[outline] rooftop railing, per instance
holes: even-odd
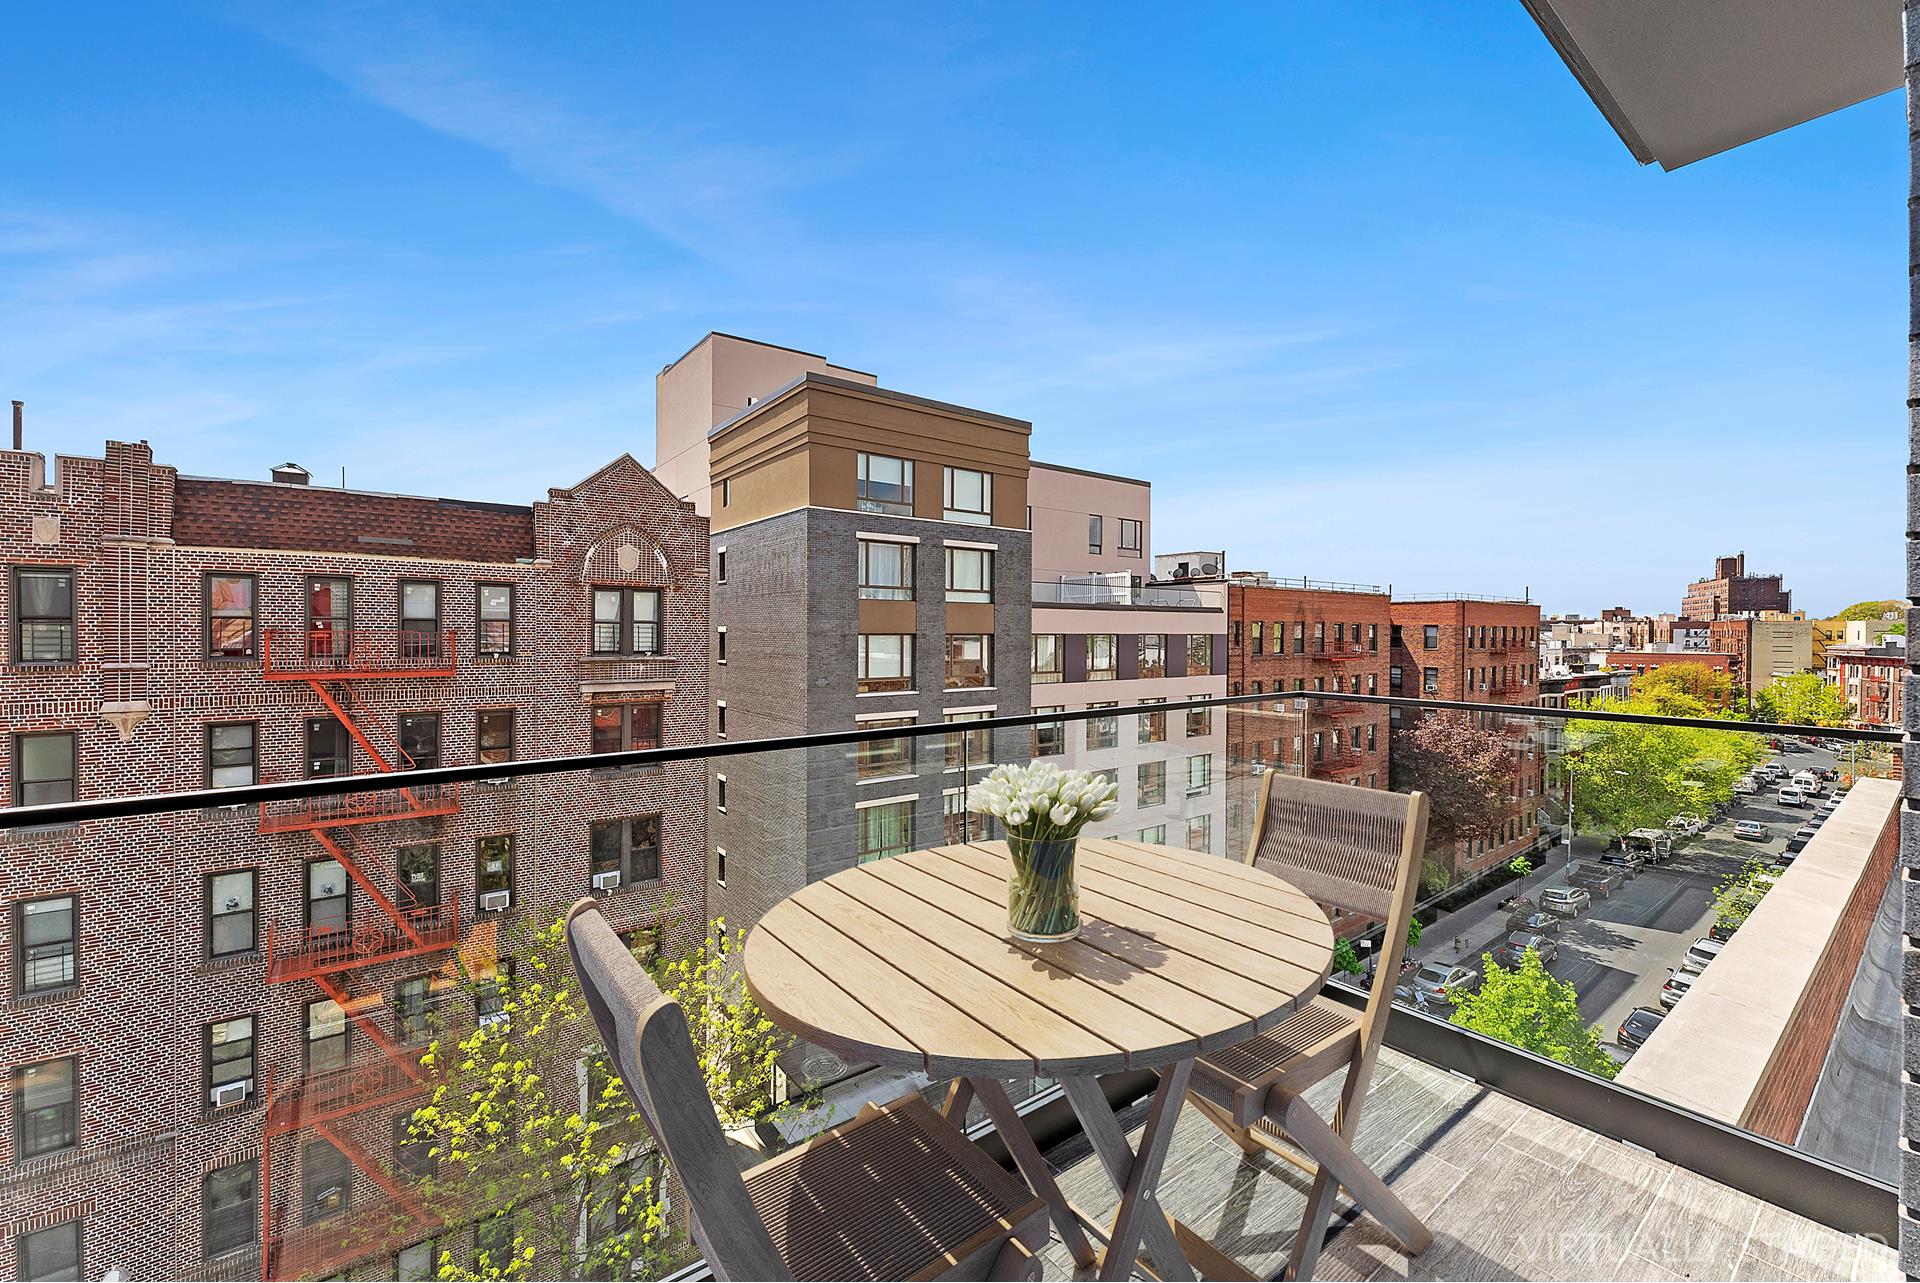
[[[1220,588],[1195,585],[1135,584],[1080,580],[1050,580],[1033,582],[1033,603],[1039,605],[1088,606],[1219,611],[1223,608],[1224,598]]]

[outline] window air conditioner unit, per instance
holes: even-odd
[[[250,1095],[252,1088],[251,1079],[217,1085],[213,1087],[210,1092],[211,1102],[214,1108],[221,1108],[241,1103]]]
[[[592,875],[591,883],[594,891],[607,891],[618,887],[621,883],[621,874],[615,870]]]
[[[510,891],[492,891],[483,893],[479,898],[479,906],[482,911],[502,911],[509,907],[511,900]]]

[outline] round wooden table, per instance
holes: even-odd
[[[1152,1209],[1161,1166],[1196,1055],[1234,1045],[1281,1022],[1317,992],[1332,968],[1333,934],[1324,912],[1290,884],[1244,864],[1155,844],[1084,837],[1078,847],[1082,935],[1057,945],[1019,942],[1006,929],[1006,898],[1010,861],[1002,841],[940,847],[868,863],[813,884],[779,902],[753,929],[744,952],[745,979],[753,999],[783,1028],[852,1060],[913,1068],[956,1081],[950,1117],[976,1095],[1081,1265],[1100,1262],[1102,1277],[1126,1277],[1144,1238],[1162,1278],[1193,1276],[1170,1221]],[[1090,1225],[1066,1203],[998,1079],[1056,1076],[1122,1198],[1112,1227]],[[1155,1069],[1160,1078],[1137,1154],[1099,1089],[1097,1076],[1128,1069]],[[1093,1252],[1082,1225],[1109,1241],[1103,1254]]]

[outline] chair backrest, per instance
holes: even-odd
[[[567,944],[583,994],[608,1053],[689,1200],[693,1237],[716,1277],[723,1279],[785,1279],[791,1277],[749,1196],[706,1091],[684,1015],[676,1001],[662,992],[610,927],[590,897],[573,906],[566,923]]]
[[[1367,1034],[1369,1041],[1379,1036],[1398,976],[1418,887],[1418,874],[1425,844],[1430,800],[1424,792],[1398,793],[1270,772],[1264,777],[1246,862],[1281,877],[1321,904],[1385,922],[1368,1009]]]

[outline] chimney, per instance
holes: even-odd
[[[270,477],[273,482],[280,484],[309,485],[310,475],[306,469],[293,462],[286,462],[271,469]]]
[[[12,402],[12,450],[21,452],[24,448],[24,401],[15,398]]]

